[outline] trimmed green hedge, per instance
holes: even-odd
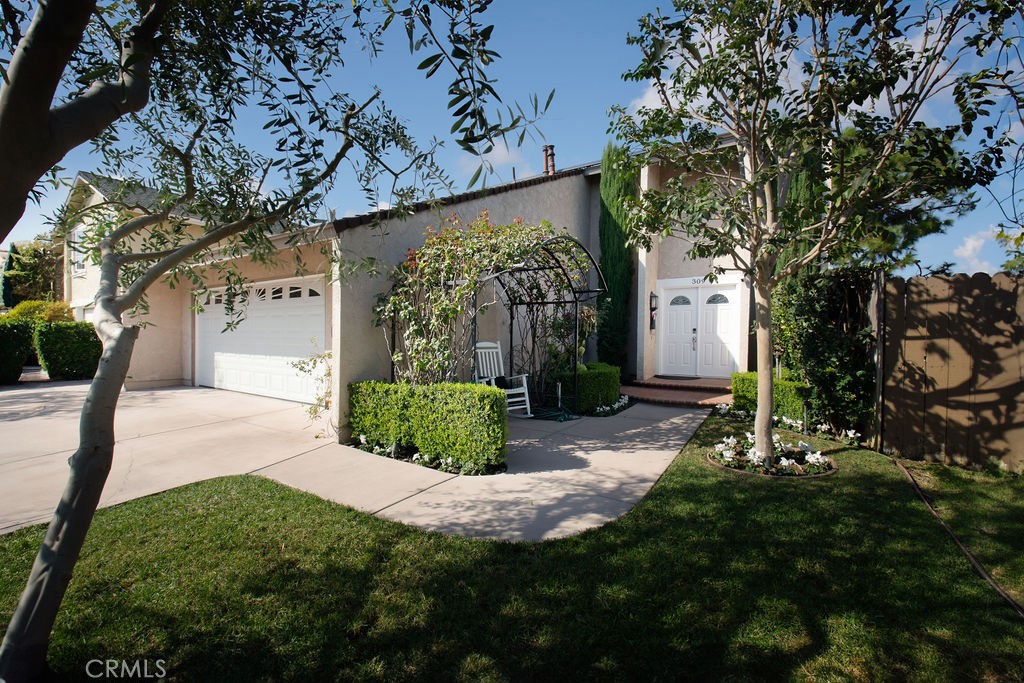
[[[11,319],[6,316],[0,319],[0,384],[13,384],[19,381],[24,363],[33,350],[33,323],[26,320]]]
[[[621,382],[620,367],[601,362],[593,362],[579,365],[579,394],[576,411],[581,414],[593,414],[598,407],[614,405],[620,396]],[[571,395],[573,390],[573,373],[569,372],[560,375],[558,379],[563,384],[563,395]]]
[[[788,379],[788,372],[783,372],[783,379],[774,379],[774,415],[784,416],[794,420],[803,420],[803,404],[810,397],[810,387],[804,383]],[[753,372],[733,373],[731,380],[734,408],[739,410],[756,411],[757,405],[757,373]]]
[[[75,380],[92,378],[95,374],[102,351],[102,345],[91,323],[85,322],[51,322],[37,324],[35,328],[34,340],[40,363],[51,379]]]
[[[426,465],[437,465],[466,474],[481,474],[503,464],[508,433],[506,400],[503,390],[479,384],[443,384],[413,385],[402,383],[392,384],[371,381],[350,384],[350,425],[354,436],[364,436],[370,446],[389,447],[394,444],[416,449]]]
[[[412,407],[414,386],[406,383],[389,384],[384,382],[366,381],[350,384],[350,424],[354,435],[365,435],[370,445],[387,446],[396,443],[402,445],[411,445],[414,441],[411,421],[407,419]]]

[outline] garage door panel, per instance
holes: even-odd
[[[197,384],[218,388],[305,402],[315,401],[316,384],[313,379],[292,367],[292,363],[323,351],[325,340],[325,297],[308,295],[310,291],[321,292],[322,286],[288,282],[255,286],[271,292],[280,286],[286,294],[290,291],[301,293],[304,298],[287,296],[277,299],[253,297],[246,312],[246,317],[235,329],[223,332],[226,322],[223,304],[212,303],[206,306],[206,311],[197,315]]]

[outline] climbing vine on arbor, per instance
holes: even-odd
[[[391,277],[394,284],[390,291],[381,295],[375,308],[376,324],[384,329],[397,380],[418,383],[450,381],[468,377],[473,351],[473,327],[475,318],[497,302],[497,292],[491,276],[522,262],[542,242],[556,233],[548,222],[532,227],[519,219],[508,225],[492,225],[486,211],[466,226],[453,214],[440,230],[428,229],[425,244],[418,249],[410,249],[404,262],[395,268]]]

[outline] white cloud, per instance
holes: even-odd
[[[641,95],[630,102],[627,111],[631,114],[636,114],[641,108],[656,109],[661,108],[662,102],[656,86],[653,81],[649,81],[644,91]]]
[[[987,242],[994,238],[995,232],[992,227],[966,236],[958,247],[953,250],[953,255],[958,259],[960,270],[970,273],[983,272],[994,274],[997,270],[990,261],[979,258],[980,252]]]
[[[508,175],[501,173],[503,169],[515,168],[517,177],[527,177],[536,174],[531,165],[524,158],[519,149],[514,147],[510,148],[504,141],[498,140],[491,151],[482,156],[482,160],[489,163],[497,175]],[[480,163],[481,159],[468,154],[463,154],[456,161],[460,172],[465,175],[473,175]]]

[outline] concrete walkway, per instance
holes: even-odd
[[[611,418],[587,418],[561,423],[511,418],[507,473],[478,477],[452,475],[316,439],[301,404],[202,388],[174,388],[122,393],[117,418],[118,446],[100,506],[108,506],[203,479],[233,474],[257,474],[375,515],[431,530],[472,537],[530,541],[567,536],[605,523],[627,512],[648,491],[706,415],[705,410],[639,404]],[[0,391],[0,533],[49,519],[67,477],[67,461],[77,443],[77,416],[88,385],[82,383],[24,385]]]

